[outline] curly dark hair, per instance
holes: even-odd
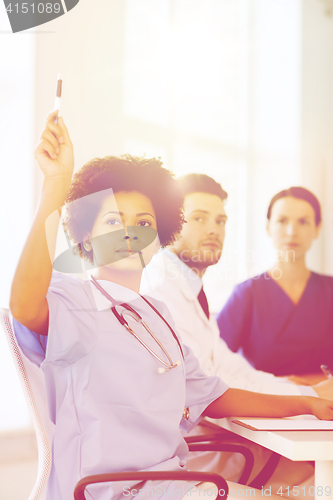
[[[83,245],[85,233],[90,233],[105,197],[111,193],[106,190],[111,188],[114,194],[121,191],[128,192],[138,191],[150,199],[154,208],[156,216],[158,236],[162,247],[172,244],[181,230],[184,221],[183,212],[183,197],[172,172],[162,167],[160,158],[135,157],[130,155],[123,155],[119,157],[111,156],[93,159],[84,165],[74,176],[65,202],[66,214],[63,222],[64,228],[74,245],[73,251],[93,263],[93,252],[85,249]],[[91,197],[80,203],[81,198],[101,191],[105,191],[104,196]]]

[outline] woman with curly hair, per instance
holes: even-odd
[[[191,430],[203,415],[217,418],[233,415],[271,416],[275,417],[311,413],[322,419],[333,419],[333,403],[319,398],[271,396],[230,389],[218,377],[207,377],[200,369],[197,361],[190,350],[181,344],[165,306],[158,302],[152,304],[138,294],[142,272],[161,242],[165,246],[174,240],[183,223],[182,200],[171,173],[163,169],[159,160],[127,157],[95,159],[84,166],[71,180],[74,162],[72,145],[62,117],[55,123],[56,113],[50,113],[36,151],[36,158],[45,178],[39,207],[13,281],[11,299],[11,307],[17,339],[25,355],[44,372],[50,416],[56,427],[52,445],[53,461],[48,487],[48,500],[67,500],[73,497],[74,486],[83,476],[119,471],[156,470],[176,471],[185,469],[188,449],[179,429]],[[66,208],[65,227],[77,253],[89,260],[94,269],[91,280],[82,280],[74,276],[51,272],[58,220],[57,211],[65,202]],[[179,487],[179,481],[165,481],[154,486],[140,483],[140,494],[156,498],[182,498],[192,483]],[[131,495],[124,483],[89,486],[87,493],[90,499],[107,500]],[[45,232],[46,219],[50,225]]]

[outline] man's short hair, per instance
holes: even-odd
[[[184,176],[178,179],[178,184],[182,193],[184,197],[192,193],[196,193],[197,192],[210,194],[218,196],[222,201],[226,199],[228,195],[226,191],[223,190],[222,186],[218,183],[212,178],[204,174],[199,174],[193,173]]]

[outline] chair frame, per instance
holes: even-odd
[[[35,395],[30,383],[23,357],[17,343],[13,330],[9,310],[5,308],[0,308],[0,322],[3,328],[18,375],[25,396],[27,401],[36,435],[38,450],[38,470],[35,484],[27,500],[46,500],[46,488],[52,464],[52,455],[49,437],[46,431],[44,423],[37,405]]]
[[[85,489],[88,485],[107,482],[126,481],[136,480],[139,482],[143,480],[173,480],[194,481],[198,483],[203,482],[207,482],[214,483],[217,487],[217,494],[216,499],[226,499],[228,495],[229,489],[228,485],[224,478],[218,474],[212,473],[189,471],[141,471],[137,472],[126,472],[110,473],[88,476],[81,479],[77,484],[74,491],[74,500],[86,500],[84,493]]]

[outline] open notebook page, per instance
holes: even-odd
[[[300,417],[291,417],[275,419],[263,419],[245,418],[233,419],[232,422],[250,429],[253,430],[280,431],[285,431],[290,430],[294,431],[298,430],[302,431],[307,430],[333,430],[333,421],[320,420],[315,417],[305,416]]]

